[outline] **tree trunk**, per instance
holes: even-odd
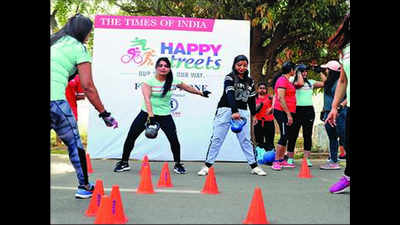
[[[263,79],[264,75],[262,74],[262,70],[265,63],[266,55],[266,48],[261,46],[263,42],[261,26],[251,27],[250,53],[250,72],[251,76],[255,81],[257,83],[261,81],[265,81]]]

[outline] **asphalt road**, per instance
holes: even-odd
[[[303,179],[296,177],[300,169],[301,160],[296,161],[297,167],[293,169],[285,169],[281,171],[273,171],[266,165],[261,166],[268,174],[263,177],[250,174],[250,169],[247,163],[232,163],[216,162],[215,167],[215,172],[218,188],[221,193],[217,195],[208,195],[200,193],[204,185],[206,177],[201,177],[196,174],[202,166],[203,162],[183,162],[189,174],[179,175],[173,173],[173,162],[168,162],[174,187],[157,189],[156,185],[159,178],[163,163],[150,161],[152,176],[152,182],[156,193],[151,195],[138,194],[134,191],[139,186],[140,178],[138,171],[141,165],[141,161],[130,161],[131,171],[120,173],[112,173],[116,160],[91,160],[94,171],[89,177],[92,183],[102,178],[106,194],[110,194],[112,185],[119,185],[125,213],[129,219],[128,223],[137,224],[241,224],[246,217],[256,185],[261,188],[267,217],[270,223],[275,224],[350,224],[350,191],[340,194],[330,194],[328,188],[342,176],[344,170],[332,171],[321,171],[318,166],[325,161],[313,161],[314,165],[311,169],[311,173],[314,177],[310,179]],[[85,217],[84,213],[89,204],[90,200],[79,200],[74,198],[77,185],[76,173],[66,169],[55,172],[54,168],[60,165],[70,164],[68,158],[52,156],[51,193],[51,204],[50,215],[51,223],[76,224],[93,224],[94,217]]]

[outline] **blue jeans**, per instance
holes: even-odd
[[[58,100],[54,101],[50,101],[50,109],[51,129],[53,129],[63,142],[68,148],[70,160],[75,169],[78,179],[79,185],[85,185],[89,183],[88,178],[86,159],[86,154],[80,138],[76,120],[68,103],[66,100]]]
[[[338,156],[337,158],[339,144],[343,146],[345,146],[345,134],[346,122],[347,108],[344,108],[338,112],[338,116],[336,120],[336,125],[337,126],[333,127],[327,123],[326,122],[325,126],[329,139],[330,158],[332,162],[337,163],[338,161]],[[325,120],[330,111],[326,111],[328,112],[325,112],[324,118]]]

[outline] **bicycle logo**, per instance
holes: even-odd
[[[139,48],[140,47],[135,47],[137,48],[132,48],[128,49],[127,54],[123,55],[121,58],[121,62],[126,64],[132,61],[137,64],[141,64],[139,63],[143,62],[143,58],[140,54],[141,52]]]
[[[126,64],[132,62],[136,64],[139,64],[139,66],[142,66],[146,64],[149,66],[153,66],[154,64],[153,60],[152,59],[155,55],[155,50],[146,47],[147,40],[145,39],[139,39],[138,37],[134,37],[136,38],[132,41],[131,49],[130,47],[127,51],[128,54],[123,55],[120,59],[122,63]],[[142,51],[146,51],[143,53],[143,57],[142,55]],[[139,46],[142,48],[136,47],[134,46]]]

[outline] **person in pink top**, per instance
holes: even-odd
[[[293,117],[296,112],[296,87],[288,79],[296,74],[294,72],[295,64],[289,61],[283,64],[282,69],[282,74],[277,76],[274,80],[273,84],[275,96],[274,99],[274,112],[273,114],[279,126],[280,130],[280,138],[277,144],[276,149],[275,161],[273,163],[271,169],[278,171],[282,169],[282,167],[292,167],[284,159],[288,138],[291,133],[291,130],[293,122]],[[304,81],[301,75],[297,77],[297,82],[298,88],[304,85]]]

